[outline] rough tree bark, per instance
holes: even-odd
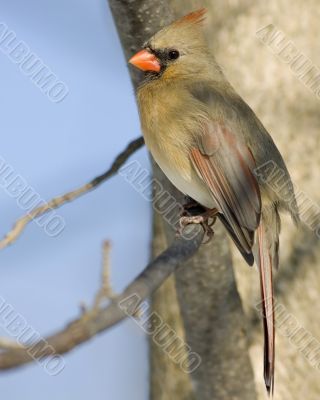
[[[246,337],[246,323],[233,272],[228,240],[224,231],[218,223],[215,227],[215,242],[201,248],[199,252],[185,267],[182,273],[177,273],[154,297],[154,306],[159,313],[180,335],[184,335],[192,350],[201,356],[202,362],[199,368],[190,376],[186,376],[179,368],[175,368],[170,361],[156,346],[151,345],[151,398],[155,400],[183,399],[220,400],[244,399],[249,400],[256,399],[252,368],[250,362]],[[170,21],[192,9],[193,2],[180,0],[155,2],[151,0],[109,0],[127,60],[151,34]],[[154,217],[154,253],[158,252],[171,239],[174,233],[168,225],[160,226],[163,222]],[[179,202],[183,202],[183,197],[170,184],[155,165],[153,174],[163,184],[164,188],[174,195]],[[130,70],[135,88],[142,76],[135,71]]]

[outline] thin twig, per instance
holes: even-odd
[[[109,241],[105,241],[103,244],[103,253],[102,268],[101,287],[96,296],[94,304],[93,309],[98,310],[102,304],[104,300],[114,300],[117,296],[112,289],[110,278],[110,272],[111,268],[110,263],[110,252],[111,246]]]
[[[97,334],[108,329],[123,320],[127,315],[119,305],[123,301],[133,296],[141,302],[148,297],[161,286],[165,279],[173,273],[178,266],[195,254],[202,242],[204,234],[203,229],[199,226],[190,226],[185,228],[186,236],[176,238],[172,245],[157,258],[147,266],[145,270],[126,288],[124,292],[115,299],[107,306],[98,310],[91,310],[69,324],[66,328],[38,343],[39,350],[38,355],[41,361],[45,356],[52,356],[52,347],[56,354],[63,354],[71,350],[80,344],[85,342]],[[10,350],[0,353],[0,369],[4,370],[16,367],[30,362],[37,357],[36,352],[32,350],[33,358],[28,352],[28,348],[24,349]],[[46,343],[45,349],[40,347],[42,343]],[[188,239],[184,237],[190,237],[192,232],[193,240]],[[38,345],[32,345],[33,350]]]
[[[29,222],[38,217],[45,214],[53,209],[57,209],[66,203],[74,200],[96,188],[101,184],[116,174],[121,167],[133,153],[139,149],[144,145],[144,141],[142,137],[139,137],[131,142],[122,153],[117,156],[112,165],[106,172],[81,187],[58,197],[54,198],[45,204],[39,207],[34,209],[27,214],[16,221],[11,231],[6,234],[4,238],[0,242],[0,249],[3,249],[17,240]]]

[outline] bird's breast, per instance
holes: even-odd
[[[170,144],[167,143],[166,149],[162,151],[156,146],[150,146],[149,148],[153,157],[161,169],[174,186],[181,192],[195,200],[200,204],[208,208],[214,208],[215,204],[212,197],[203,181],[198,175],[187,153],[182,149],[175,148],[174,144],[170,149]]]
[[[177,188],[181,192],[189,196],[205,207],[212,208],[214,207],[213,199],[202,179],[198,175],[191,161],[190,156],[191,149],[195,146],[197,134],[201,134],[201,118],[204,118],[199,108],[195,108],[189,95],[186,91],[172,90],[168,92],[164,92],[161,87],[157,86],[154,88],[150,85],[139,90],[138,99],[142,128],[146,144],[156,162],[167,177]]]

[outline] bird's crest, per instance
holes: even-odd
[[[205,21],[207,12],[207,9],[203,8],[198,10],[197,10],[190,13],[178,20],[174,23],[176,26],[188,24],[188,25],[191,24],[191,25],[196,24],[201,24]]]

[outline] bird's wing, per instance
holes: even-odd
[[[254,233],[259,225],[261,212],[261,198],[258,183],[253,173],[255,165],[254,159],[248,147],[236,140],[236,136],[224,123],[217,121],[211,121],[205,126],[196,146],[191,149],[191,159],[198,173],[209,189],[218,207],[218,210],[221,214],[221,220],[231,235],[236,244],[243,255],[248,255],[247,261],[251,266],[253,263],[252,248],[254,241]]]

